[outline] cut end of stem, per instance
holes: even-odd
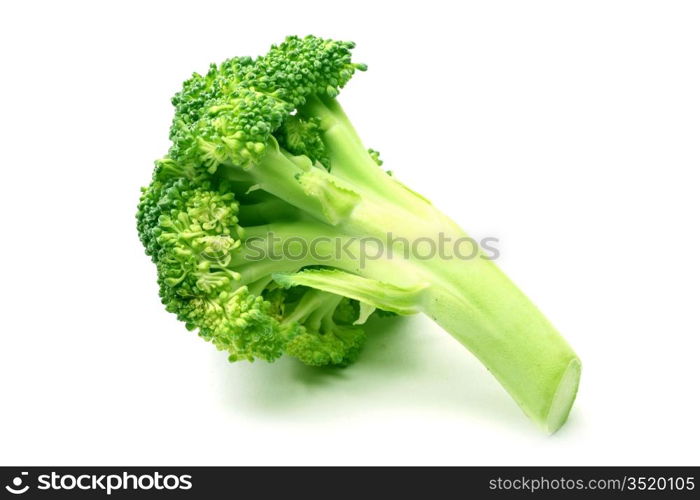
[[[581,369],[580,359],[574,358],[568,365],[562,376],[553,398],[545,423],[546,429],[550,434],[556,432],[566,421],[576,396],[579,384]]]

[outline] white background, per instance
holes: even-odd
[[[698,464],[700,296],[698,170],[700,166],[700,7],[697,2],[666,1],[508,2],[198,2],[4,2],[0,8],[1,191],[0,464]],[[136,237],[134,214],[140,186],[149,182],[153,160],[167,151],[171,96],[189,75],[233,55],[258,55],[287,34],[311,34],[357,41],[356,60],[369,64],[343,91],[340,98],[368,146],[380,149],[387,167],[424,194],[476,236],[500,237],[501,266],[540,306],[579,353],[585,365],[580,393],[568,424],[556,436],[543,436],[469,353],[424,317],[374,323],[364,357],[350,369],[321,373],[293,362],[228,364],[225,356],[187,330],[160,306],[153,267]]]

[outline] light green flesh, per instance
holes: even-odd
[[[581,362],[577,359],[573,359],[569,364],[563,375],[557,388],[548,413],[546,421],[546,431],[550,433],[556,432],[566,421],[577,394],[581,370]]]

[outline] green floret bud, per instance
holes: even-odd
[[[309,366],[346,366],[356,360],[367,336],[362,329],[351,325],[358,317],[358,308],[349,299],[333,294],[303,287],[305,291],[303,295],[282,321],[282,325],[288,325],[289,331],[294,331],[285,347],[285,353],[296,358]]]
[[[305,287],[286,289],[279,287],[269,274],[267,284],[258,292],[251,291],[253,277],[244,278],[239,271],[250,268],[241,255],[246,230],[240,226],[238,217],[239,205],[228,182],[198,179],[197,183],[185,178],[170,178],[165,174],[165,181],[155,180],[144,190],[137,215],[139,234],[149,254],[156,263],[161,299],[168,311],[174,313],[190,330],[199,329],[199,335],[230,355],[230,361],[260,359],[271,361],[286,353],[314,366],[329,365],[345,366],[356,358],[365,335],[358,329],[350,326],[359,316],[357,302],[331,293],[312,291]]]
[[[338,324],[345,325],[352,325],[360,318],[360,309],[358,301],[344,297],[335,310],[333,316],[333,321]]]
[[[351,78],[356,70],[365,71],[366,65],[353,63],[351,59],[351,51],[356,45],[352,42],[336,41],[310,36],[303,37],[288,36],[282,44],[272,47],[268,53],[256,61],[258,89],[264,92],[281,92],[287,101],[297,106],[303,103],[309,95],[325,95],[334,98]]]
[[[278,141],[280,147],[284,148],[293,155],[303,155],[309,158],[313,162],[317,162],[323,165],[326,169],[330,170],[329,159],[321,135],[320,119],[314,118],[309,118],[305,119],[295,115],[289,117],[276,132],[275,136]]]
[[[286,347],[286,353],[295,357],[305,364],[312,366],[335,366],[344,367],[354,362],[359,355],[366,339],[366,333],[360,328],[355,328],[340,326],[336,326],[333,331],[325,334],[313,334],[304,332],[292,338]]]
[[[383,164],[383,160],[381,160],[380,156],[380,152],[371,148],[367,150],[369,154],[372,159],[378,166],[382,166]]]
[[[352,43],[329,40],[309,36],[304,38],[288,37],[280,46],[274,46],[267,54],[256,59],[244,58],[230,59],[219,66],[211,65],[208,73],[203,76],[195,73],[172,100],[176,110],[170,133],[172,144],[169,157],[185,165],[204,168],[212,174],[221,164],[229,164],[249,168],[257,163],[264,153],[270,138],[296,108],[312,95],[335,96],[357,70],[365,69],[364,65],[352,63],[351,56]],[[312,144],[306,140],[305,144],[320,162],[323,158],[318,143]]]
[[[232,293],[222,292],[215,300],[207,303],[205,309],[198,308],[197,312],[204,312],[199,325],[201,336],[210,341],[220,350],[229,352],[229,361],[262,359],[268,361],[273,361],[282,355],[287,339],[279,324],[270,313],[270,304],[261,297],[249,294],[247,288],[243,287]]]
[[[280,334],[279,324],[270,313],[270,305],[260,296],[250,294],[247,288],[239,283],[240,275],[228,265],[239,250],[243,230],[238,226],[237,213],[238,206],[232,193],[214,189],[205,183],[200,186],[193,185],[186,179],[178,179],[168,184],[149,187],[140,211],[142,234],[157,265],[161,297],[168,311],[172,312],[191,329],[199,329],[200,335],[214,344],[218,349],[227,351],[231,360],[260,358],[270,361],[282,355],[285,340]],[[154,202],[158,193],[161,198]]]

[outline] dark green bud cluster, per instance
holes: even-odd
[[[234,165],[249,168],[260,160],[274,134],[300,105],[311,96],[335,96],[357,70],[365,70],[365,65],[352,63],[350,50],[355,46],[349,42],[341,42],[309,36],[302,38],[289,36],[280,46],[273,46],[267,55],[256,58],[233,58],[218,66],[212,65],[206,75],[195,74],[183,84],[183,88],[173,99],[176,112],[170,133],[172,144],[169,156],[180,163],[204,168],[213,173],[222,164]],[[310,147],[315,160],[323,161],[320,139],[311,140],[309,133],[313,131],[313,123],[309,123],[303,133],[305,144]],[[297,128],[300,122],[294,119],[290,130]],[[283,132],[282,137],[289,138],[289,133]]]
[[[238,57],[210,67],[206,75],[193,74],[173,98],[175,114],[170,131],[171,147],[167,156],[156,163],[151,184],[142,191],[137,216],[137,230],[147,253],[156,264],[161,298],[167,310],[221,350],[227,351],[231,361],[261,359],[271,361],[286,353],[310,365],[346,365],[355,359],[365,338],[362,330],[354,324],[359,317],[359,306],[355,300],[301,286],[290,288],[280,287],[272,277],[277,268],[269,262],[246,261],[243,255],[247,235],[240,218],[250,224],[252,213],[265,219],[265,210],[258,212],[256,207],[270,201],[270,193],[260,193],[250,174],[267,153],[267,162],[273,151],[286,162],[279,169],[304,163],[304,176],[287,176],[303,188],[304,195],[327,202],[321,206],[338,207],[349,195],[317,174],[330,167],[323,140],[320,119],[295,111],[311,99],[332,99],[362,65],[351,62],[352,43],[310,37],[289,37],[260,58]],[[332,213],[327,217],[334,220],[345,214]],[[288,159],[296,156],[297,164]]]

